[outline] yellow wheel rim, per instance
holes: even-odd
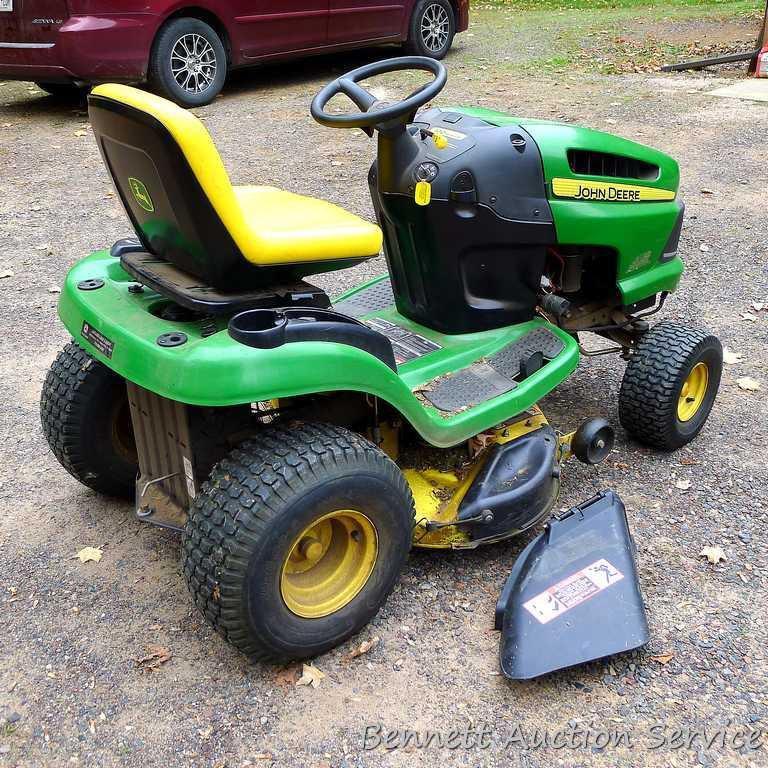
[[[706,395],[708,384],[708,368],[705,363],[699,362],[693,368],[683,384],[679,397],[677,411],[679,421],[686,422],[693,418],[700,408]]]
[[[378,539],[375,527],[365,515],[355,510],[336,510],[317,519],[295,539],[283,564],[281,574],[281,593],[286,606],[296,615],[307,618],[319,618],[336,612],[352,601],[366,584],[374,568],[378,554]]]

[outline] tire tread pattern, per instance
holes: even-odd
[[[701,350],[713,340],[718,341],[706,331],[679,325],[670,321],[662,321],[644,335],[632,354],[623,378],[619,395],[619,416],[622,426],[638,440],[648,445],[668,450],[678,448],[682,444],[675,428],[677,417],[678,390],[681,376],[692,358],[697,357]]]
[[[359,434],[337,426],[315,423],[268,427],[256,438],[247,440],[216,465],[193,503],[182,541],[182,563],[184,574],[195,604],[216,631],[253,661],[284,661],[249,632],[242,609],[243,591],[250,556],[261,538],[294,497],[315,483],[344,469],[368,464],[374,471],[387,473],[389,481],[412,499],[406,480],[395,464],[377,447]],[[414,511],[412,503],[409,513],[410,531],[413,524]]]

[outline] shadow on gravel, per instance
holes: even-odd
[[[224,98],[228,96],[237,96],[251,91],[255,92],[262,87],[289,87],[317,80],[329,81],[344,73],[366,64],[381,60],[405,55],[400,46],[392,45],[317,56],[307,58],[256,65],[251,68],[235,70],[229,76],[222,94]],[[459,53],[453,50],[447,55],[446,64],[450,66],[451,59]]]
[[[87,114],[86,102],[64,101],[43,93],[24,94],[28,97],[23,99],[16,93],[17,99],[0,104],[0,113],[5,117],[15,117],[53,119],[68,119],[81,121]]]

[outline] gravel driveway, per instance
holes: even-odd
[[[207,627],[190,603],[179,569],[179,537],[137,522],[128,505],[102,499],[76,483],[49,454],[39,429],[38,398],[45,370],[68,337],[56,319],[57,286],[76,259],[129,233],[82,112],[59,106],[27,84],[0,84],[0,300],[2,391],[0,498],[0,766],[356,766],[611,766],[768,765],[768,517],[768,312],[751,306],[768,300],[766,105],[711,98],[704,93],[722,81],[699,73],[672,77],[521,74],[503,66],[462,64],[480,38],[463,37],[448,60],[449,84],[439,103],[467,103],[588,124],[654,145],[679,159],[687,217],[680,248],[688,267],[680,290],[667,304],[664,316],[710,327],[739,359],[725,368],[720,395],[706,430],[693,444],[673,455],[658,455],[630,442],[620,429],[613,456],[597,469],[573,463],[566,468],[562,504],[575,504],[602,488],[615,488],[628,506],[653,636],[647,650],[528,683],[510,683],[497,673],[497,634],[491,630],[494,603],[523,540],[461,554],[414,552],[398,587],[372,625],[346,645],[314,661],[325,677],[317,688],[295,686],[297,671],[248,664]],[[371,217],[365,178],[375,147],[363,134],[322,129],[309,118],[308,101],[321,84],[377,54],[365,53],[269,68],[238,77],[213,105],[197,111],[213,134],[235,183],[268,183],[328,199]],[[616,401],[623,365],[617,358],[593,358],[543,403],[553,424],[567,430],[589,415],[604,415],[618,424]],[[478,748],[363,748],[364,727],[441,732],[469,728],[488,734]],[[334,293],[386,268],[379,260],[316,281]],[[172,658],[149,672],[136,665],[149,644],[169,649]],[[102,562],[81,564],[74,556],[84,546],[102,546]],[[713,566],[698,555],[706,545],[722,546],[727,560]],[[735,382],[746,375],[760,382],[761,392],[742,391]],[[375,636],[380,641],[367,653],[350,660],[352,649]],[[551,737],[583,730],[591,735],[563,745]],[[724,733],[710,748],[703,742],[702,728]],[[691,744],[671,739],[673,729],[687,730]],[[536,729],[551,736],[547,745],[535,740]]]

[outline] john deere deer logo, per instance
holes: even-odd
[[[141,208],[150,213],[154,212],[154,205],[150,195],[144,183],[133,177],[129,177],[128,182],[132,193],[136,201]]]

